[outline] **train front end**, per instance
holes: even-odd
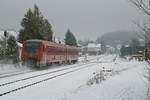
[[[41,60],[42,62],[43,51],[42,51],[44,47],[42,43],[42,41],[38,40],[28,40],[23,43],[23,47],[22,52],[21,59],[24,64],[28,66],[39,67],[43,66],[42,65],[42,63]]]

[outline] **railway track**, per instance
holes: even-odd
[[[62,71],[73,68],[79,67],[83,65],[86,65],[84,64],[80,64],[70,67],[65,68],[52,71],[46,72],[41,74],[35,75],[29,77],[23,78],[16,80],[4,83],[0,84],[0,87],[11,84],[18,82],[27,80],[38,77],[46,75],[51,74]]]
[[[50,74],[55,72],[61,71],[78,66],[78,65],[76,65],[72,67],[66,68],[65,69],[59,69],[59,70],[53,71],[51,72],[51,71],[50,72],[46,72],[47,73],[39,74],[39,75],[35,75],[30,77],[26,77],[26,78],[18,79],[18,80],[10,81],[10,82],[2,83],[0,84],[0,88],[1,86],[4,86],[9,84],[15,83],[20,81],[27,80],[32,78],[39,77],[39,76],[47,75],[47,74]],[[34,72],[30,70],[30,71],[26,71],[26,72],[19,72],[19,71],[15,71],[11,73],[3,73],[3,74],[0,74],[0,80],[2,78],[12,77],[17,75],[26,74],[30,72]],[[94,60],[94,59],[90,59],[90,60]],[[16,74],[15,72],[17,72]],[[79,65],[80,66],[80,64]],[[82,64],[81,64],[82,65]],[[69,65],[68,66],[69,66]],[[18,72],[19,72],[19,73]]]
[[[14,92],[17,91],[21,90],[34,85],[50,80],[58,77],[63,76],[67,74],[75,72],[85,68],[90,67],[93,65],[94,65],[98,64],[93,62],[91,63],[92,62],[88,62],[86,63],[82,63],[68,68],[60,69],[53,71],[48,72],[36,75],[24,78],[12,81],[0,84],[0,96],[3,96]],[[39,79],[35,81],[36,80],[33,80],[37,78],[41,78]],[[21,82],[23,82],[23,85],[20,85]],[[11,87],[10,89],[6,87]],[[57,72],[61,72],[60,74]],[[53,76],[48,76],[51,75]],[[12,85],[14,84],[15,86]],[[30,83],[31,82],[33,83]]]
[[[18,75],[29,73],[34,71],[30,70],[28,71],[21,71],[23,72],[19,71],[15,71],[11,72],[0,73],[0,79],[4,78],[11,77]],[[93,59],[89,59],[89,60],[93,60],[97,58],[91,58]],[[0,84],[0,86],[1,86],[1,85]]]
[[[93,61],[89,63],[108,63],[115,62],[117,59],[118,55],[116,55],[112,60],[108,61]],[[100,57],[99,56],[99,58],[100,58]]]
[[[47,75],[51,75],[50,74],[54,73],[62,71],[62,73],[54,75],[51,76],[41,80],[36,81],[32,83],[17,87],[18,88],[11,89],[5,92],[1,93],[0,92],[0,96],[3,96],[9,94],[13,92],[18,91],[25,88],[38,84],[44,82],[58,77],[63,76],[70,73],[78,71],[85,68],[91,67],[91,66],[96,64],[97,63],[93,64],[94,63],[90,64],[92,63],[88,63],[86,64],[81,65],[79,66],[78,64],[78,67],[74,67],[61,70],[57,71],[53,72],[55,71],[49,73],[49,74],[47,73],[48,74],[44,73]],[[3,86],[5,85],[1,85],[1,87]],[[32,78],[27,78],[30,79]],[[24,80],[19,80],[22,81]],[[7,82],[6,84],[8,85]],[[8,83],[11,84],[13,83]],[[36,77],[35,75],[34,77]],[[3,87],[2,89],[4,89]]]
[[[18,71],[12,71],[8,72],[0,73],[0,75],[3,75],[11,73],[19,72],[21,71],[16,70]]]
[[[32,70],[28,70],[30,71],[25,71],[19,72],[21,71],[14,71],[16,72],[2,74],[0,75],[0,79],[8,77],[10,77],[18,75],[24,74],[32,72],[35,72]]]
[[[125,87],[127,88],[124,88],[115,95],[112,100],[131,100],[127,98],[129,97],[129,96],[132,92],[130,87]]]

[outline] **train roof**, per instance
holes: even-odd
[[[26,41],[27,42],[41,42],[47,45],[54,46],[59,46],[64,47],[65,46],[70,49],[72,48],[73,49],[80,49],[77,47],[68,45],[57,43],[44,40],[35,39],[31,39]]]

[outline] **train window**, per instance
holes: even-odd
[[[48,53],[52,53],[55,52],[55,48],[51,47],[48,47]]]
[[[63,48],[49,47],[48,49],[48,53],[58,53],[58,54],[66,52],[65,51],[65,49]]]
[[[38,52],[39,44],[39,43],[34,42],[30,42],[26,44],[26,45],[25,51],[28,53],[37,53]]]

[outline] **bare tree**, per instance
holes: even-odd
[[[135,6],[147,15],[150,16],[150,0],[130,0]]]
[[[146,23],[145,21],[143,25],[138,24],[140,23],[134,23],[144,32],[143,36],[145,39],[145,44],[146,48],[149,48],[150,50],[150,0],[130,0],[136,7],[149,17],[149,18]],[[148,68],[148,81],[150,81],[149,78],[150,80],[150,71]],[[149,87],[147,91],[147,96],[150,98],[149,94],[150,95]],[[145,56],[147,54],[145,51]]]
[[[145,46],[148,48],[150,48],[150,19],[149,19],[141,25],[139,23],[135,22],[133,23],[135,24],[143,31],[141,33],[143,34],[141,35],[145,40]],[[132,4],[133,4],[141,11],[150,18],[150,0],[130,0]]]

